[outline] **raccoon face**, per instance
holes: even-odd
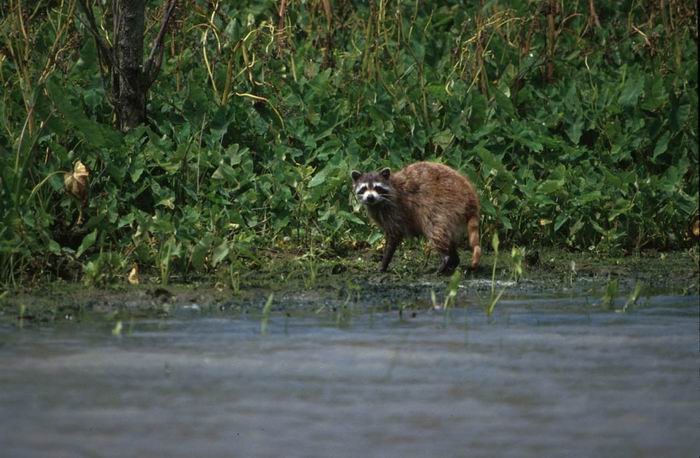
[[[390,168],[385,168],[378,172],[361,173],[357,171],[352,171],[352,176],[355,195],[362,204],[368,206],[386,202],[389,201],[393,193],[393,189],[389,180],[390,174]]]

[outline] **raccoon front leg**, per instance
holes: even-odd
[[[395,238],[387,237],[385,243],[383,254],[381,269],[381,272],[386,272],[389,264],[401,240]]]

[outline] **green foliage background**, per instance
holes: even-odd
[[[333,1],[330,26],[321,1],[289,1],[284,28],[279,28],[276,2],[181,2],[169,33],[162,70],[148,97],[149,124],[124,134],[114,129],[114,117],[94,44],[75,1],[34,3],[13,0],[0,7],[0,280],[7,282],[34,277],[77,276],[99,283],[135,264],[159,273],[164,282],[175,273],[192,276],[223,268],[250,268],[262,253],[278,250],[309,251],[346,255],[352,249],[377,243],[380,238],[350,195],[349,176],[351,169],[397,168],[417,160],[441,160],[468,175],[480,190],[482,203],[482,240],[486,243],[497,230],[503,243],[620,253],[648,248],[675,249],[692,245],[689,229],[698,212],[697,10],[694,2],[595,1],[601,24],[598,28],[589,15],[588,2],[492,1],[465,7],[461,2]],[[91,169],[89,203],[82,226],[75,225],[79,204],[63,191],[63,174],[79,159]],[[147,45],[155,37],[163,7],[158,1],[148,2]],[[110,12],[98,1],[94,9],[105,30],[112,29]]]

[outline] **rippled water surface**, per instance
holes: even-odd
[[[537,296],[510,299],[499,304],[491,319],[475,305],[450,310],[448,314],[432,310],[373,312],[368,308],[300,314],[272,313],[264,336],[260,334],[260,315],[201,316],[183,311],[178,319],[125,321],[121,336],[112,335],[112,323],[75,323],[47,326],[0,325],[0,456],[49,456],[348,456],[448,456],[696,456],[700,454],[698,296],[656,296],[646,299],[645,306],[626,313],[605,312],[588,305],[589,300]]]

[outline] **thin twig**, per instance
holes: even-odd
[[[147,89],[152,85],[156,78],[161,66],[164,49],[163,43],[168,24],[172,16],[178,0],[170,0],[162,19],[160,31],[155,39],[149,56],[144,67],[145,69],[144,73],[147,79]]]
[[[109,69],[117,69],[117,66],[114,60],[114,56],[111,47],[104,42],[99,32],[91,5],[88,5],[85,0],[79,0],[80,5],[85,13],[88,20],[87,24],[88,28],[101,52],[101,55],[106,56],[106,63]]]

